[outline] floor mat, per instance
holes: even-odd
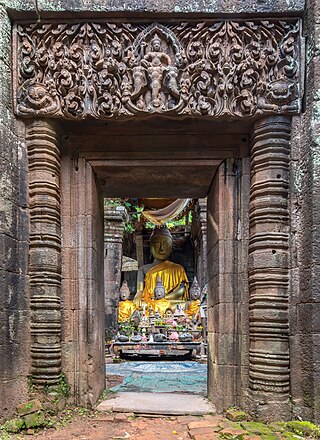
[[[207,387],[207,365],[189,361],[177,361],[169,362],[163,361],[159,362],[132,362],[128,361],[120,364],[106,364],[106,373],[107,377],[116,375],[125,377],[123,382],[109,389],[114,392],[160,392],[171,393],[175,392],[182,393],[189,393],[202,395],[206,395]]]

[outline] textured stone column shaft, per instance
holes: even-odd
[[[29,264],[31,321],[31,337],[32,379],[34,384],[40,386],[54,386],[59,382],[61,371],[61,321],[60,298],[61,272],[60,189],[60,153],[57,143],[55,127],[46,121],[39,120],[32,123],[27,129],[27,140],[29,173],[30,241]]]
[[[279,414],[279,408],[273,405],[273,401],[284,401],[289,399],[289,331],[288,308],[289,273],[288,269],[289,259],[289,212],[288,208],[289,188],[289,163],[291,122],[289,118],[281,116],[273,116],[258,121],[255,125],[252,136],[250,210],[249,273],[250,304],[249,309],[250,333],[250,356],[249,375],[250,391],[260,415],[269,415],[276,410],[277,416],[286,417],[285,403],[282,407],[283,414]]]
[[[124,223],[127,217],[126,209],[119,206],[113,209],[106,209],[104,213],[104,234],[105,256],[104,272],[105,288],[105,334],[107,339],[111,338],[117,329],[117,313],[119,298],[119,292],[121,280],[122,256],[122,249],[124,229]]]

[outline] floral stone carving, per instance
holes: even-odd
[[[82,119],[86,117],[107,118],[141,114],[160,113],[170,115],[192,115],[208,117],[227,117],[240,118],[269,113],[295,113],[299,112],[300,78],[300,20],[272,20],[228,21],[218,21],[160,24],[102,22],[17,24],[15,28],[16,40],[16,62],[17,76],[15,109],[18,115],[27,116],[33,115]]]

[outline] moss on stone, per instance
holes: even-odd
[[[241,424],[242,428],[246,430],[252,434],[263,435],[273,434],[270,428],[265,424],[261,422],[255,422],[251,421],[253,422],[242,422]]]
[[[229,428],[242,430],[243,429],[240,423],[229,421],[231,420],[225,420],[219,425],[223,428]]]
[[[294,421],[288,422],[287,425],[288,429],[292,431],[296,434],[303,436],[313,436],[317,438],[320,438],[320,427],[308,421],[300,421],[296,420]]]
[[[284,439],[291,440],[303,440],[303,437],[300,436],[291,432],[285,432],[281,434]]]
[[[18,415],[22,416],[24,415],[33,413],[39,411],[43,409],[41,402],[37,399],[34,399],[22,404],[18,405],[17,409]]]
[[[239,410],[235,408],[231,408],[227,410],[226,415],[227,419],[228,419],[235,422],[239,422],[243,421],[248,420],[248,415],[246,412]]]
[[[286,422],[272,422],[274,423],[269,423],[268,425],[271,430],[277,432],[283,432],[287,431],[287,426]]]
[[[24,417],[25,424],[27,429],[30,428],[32,428],[41,427],[45,425],[45,413],[42,411],[38,411],[38,412],[26,415]]]
[[[261,440],[279,440],[281,439],[280,435],[277,435],[276,433],[273,433],[269,434],[261,435]]]

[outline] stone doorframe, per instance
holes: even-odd
[[[264,20],[216,20],[162,23],[130,22],[76,22],[16,24],[14,28],[14,54],[17,79],[14,88],[16,116],[32,119],[27,124],[27,139],[29,166],[30,254],[29,270],[30,282],[32,380],[35,385],[58,385],[62,362],[74,385],[75,401],[93,405],[103,388],[103,326],[97,329],[92,322],[96,313],[103,313],[103,290],[98,286],[101,275],[95,269],[102,261],[94,231],[100,228],[101,212],[97,183],[91,169],[80,159],[71,164],[59,149],[59,133],[55,128],[54,119],[80,119],[91,117],[99,119],[155,116],[207,118],[216,121],[252,121],[249,260],[248,266],[249,288],[249,387],[241,392],[247,396],[247,405],[256,415],[289,418],[289,322],[288,311],[289,289],[289,168],[291,115],[299,113],[301,92],[300,69],[301,24],[299,19]],[[76,261],[75,278],[66,275],[61,281],[61,258]],[[75,353],[72,345],[78,337],[88,341],[88,348]],[[73,317],[69,322],[61,313],[61,301]],[[65,214],[71,209],[71,217],[61,218],[61,202]],[[79,200],[71,191],[72,186],[84,197]],[[89,193],[83,189],[83,181],[89,182]],[[61,284],[69,296],[61,298]],[[65,228],[61,233],[61,220]],[[61,250],[61,236],[64,244]]]

